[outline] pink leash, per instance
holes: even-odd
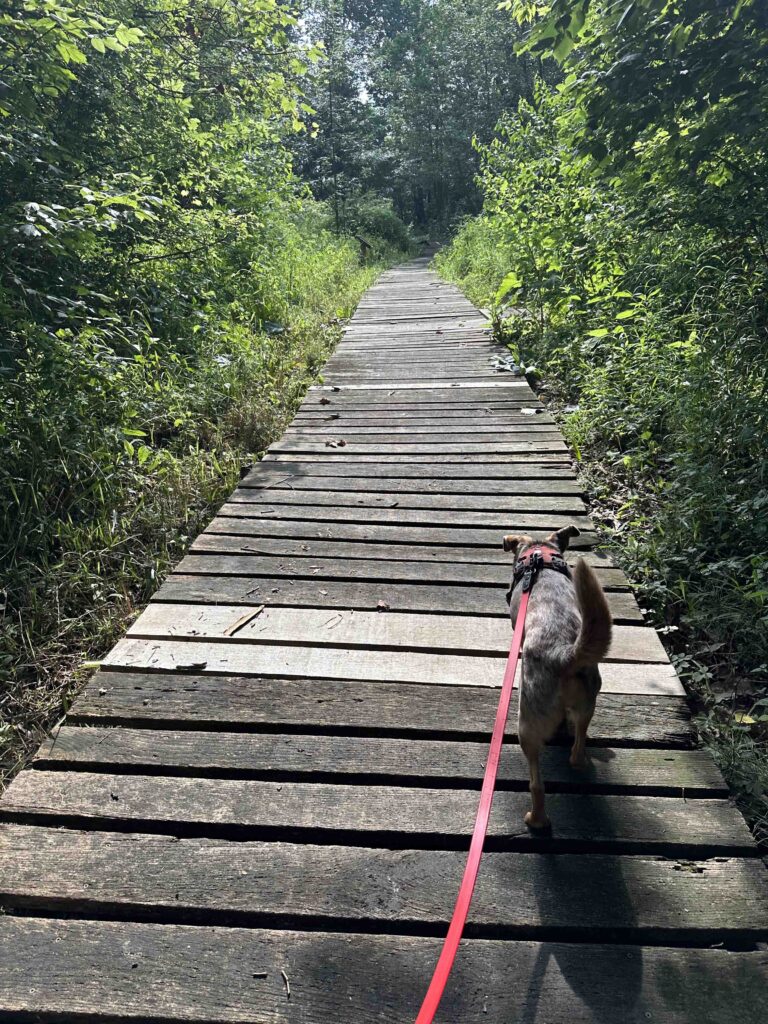
[[[531,588],[523,590],[500,695],[481,792],[469,853],[448,932],[429,987],[416,1020],[416,1024],[432,1024],[451,972],[468,914],[479,869],[492,806],[502,745],[523,637],[527,608]]]

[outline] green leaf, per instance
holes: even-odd
[[[512,291],[521,288],[523,283],[518,274],[514,270],[505,276],[498,289],[495,296],[495,301],[498,303],[502,302],[507,295]]]
[[[629,309],[619,312],[614,319],[619,320],[626,320],[635,317],[637,314],[637,310]]]
[[[592,330],[586,333],[589,337],[600,338],[604,337],[610,334],[609,329],[605,328],[600,328],[598,329]]]
[[[91,45],[93,49],[102,54],[106,53],[106,46],[104,41],[101,37],[93,36],[90,40]]]

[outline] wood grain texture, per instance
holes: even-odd
[[[511,635],[511,624],[507,618],[337,610],[330,614],[327,609],[276,609],[257,604],[250,606],[206,606],[152,603],[128,630],[128,637],[217,639],[231,643],[292,643],[322,646],[405,649],[411,652],[452,652],[507,657]],[[668,663],[668,657],[654,629],[640,626],[615,626],[606,661],[651,662]],[[250,621],[241,621],[250,612]],[[228,632],[238,624],[235,634]]]
[[[394,500],[390,507],[352,507],[333,505],[289,504],[250,506],[244,502],[231,501],[222,506],[219,515],[230,515],[298,520],[318,518],[327,522],[362,522],[375,524],[414,525],[425,527],[442,526],[457,529],[464,527],[492,528],[505,534],[512,526],[522,532],[545,531],[551,532],[564,526],[573,525],[584,531],[591,531],[591,521],[585,516],[572,513],[492,512],[445,509],[426,509],[422,510],[396,507]]]
[[[407,581],[424,584],[430,583],[487,586],[508,588],[511,576],[510,567],[504,565],[423,560],[390,560],[385,558],[297,557],[261,554],[258,542],[254,543],[246,537],[210,534],[199,540],[194,550],[179,563],[178,571],[185,574],[271,576],[288,576],[293,579],[305,578],[358,580]],[[626,578],[620,569],[596,566],[594,571],[605,588],[627,588]],[[498,614],[504,614],[506,606],[502,595],[498,608]],[[471,613],[471,604],[466,610]]]
[[[368,786],[362,800],[358,787],[290,782],[123,775],[35,770],[21,773],[9,786],[0,809],[0,820],[43,824],[89,822],[93,826],[191,830],[202,835],[234,830],[243,836],[303,839],[345,837],[350,841],[410,847],[417,840],[439,849],[471,834],[478,796],[474,790]],[[498,839],[511,849],[607,851],[613,849],[653,852],[756,855],[757,851],[743,817],[727,800],[701,799],[693,801],[669,797],[550,794],[546,806],[553,823],[552,836],[533,836],[522,822],[531,802],[527,793],[504,790],[495,796],[488,832],[490,850]],[[447,902],[452,905],[454,892],[449,893]]]
[[[473,546],[498,548],[503,535],[497,527],[452,526],[446,523],[431,526],[415,525],[401,525],[394,521],[360,523],[353,520],[325,521],[320,512],[316,517],[308,513],[305,518],[284,520],[276,515],[247,517],[247,509],[224,505],[214,523],[222,528],[212,532],[239,534],[246,536],[289,538],[293,540],[315,539],[361,541],[372,544],[372,558],[379,557],[377,545],[394,543],[414,545],[420,547],[434,546],[443,548],[444,556],[449,548]],[[508,530],[528,533],[536,539],[545,539],[552,531],[551,526],[534,527],[511,518],[507,522]],[[599,538],[590,530],[583,530],[572,546],[576,554],[599,544]]]
[[[70,1024],[81,1019],[115,1022],[222,1024],[333,1024],[343,1021],[406,1024],[415,1017],[440,948],[439,940],[419,937],[359,935],[37,919],[0,918],[0,942],[15,953],[0,976],[0,1004],[5,1021],[40,1019]],[[646,948],[607,945],[467,940],[463,946],[440,1012],[444,1024],[485,1024],[514,1021],[530,1024],[615,1024],[763,1024],[767,970],[763,953],[732,954],[721,950]],[[281,972],[291,981],[290,1001]]]
[[[345,923],[352,931],[358,922],[445,927],[463,867],[462,852],[393,851],[332,846],[303,847],[282,843],[234,843],[194,838],[177,841],[165,836],[130,835],[0,826],[0,897],[12,907],[103,913],[106,908],[121,908],[136,917],[153,912],[176,921],[215,914],[219,919],[268,924],[277,920]],[[761,863],[751,859],[692,862],[634,857],[621,861],[609,855],[576,855],[551,859],[491,852],[485,858],[469,916],[468,933],[491,929],[533,938],[555,928],[561,938],[599,940],[606,937],[703,942],[739,937],[742,941],[762,937],[768,906]],[[604,893],[602,900],[591,898],[598,887]]]
[[[390,495],[395,493],[451,495],[482,495],[487,501],[489,496],[495,496],[490,500],[504,500],[507,506],[517,506],[516,497],[532,495],[582,495],[582,487],[575,479],[524,479],[517,481],[506,479],[450,479],[423,477],[392,477],[382,478],[336,474],[322,475],[324,467],[319,465],[314,467],[314,474],[293,471],[264,469],[249,472],[241,481],[240,489],[252,488],[259,489],[286,488],[295,490],[348,491],[355,493],[386,490]]]
[[[105,771],[224,773],[245,777],[305,776],[330,781],[400,780],[400,784],[464,786],[482,781],[488,743],[460,741],[301,734],[215,732],[193,730],[77,727],[65,725],[41,746],[35,760],[36,767],[83,768]],[[727,795],[727,786],[707,751],[695,750],[589,747],[590,766],[582,771],[570,767],[568,745],[547,747],[542,758],[542,768],[549,791],[637,792],[686,797]],[[518,744],[508,743],[503,750],[499,773],[499,788],[528,788],[528,765]]]
[[[170,576],[152,599],[157,602],[212,604],[222,603],[251,605],[256,603],[274,607],[302,607],[367,610],[378,611],[385,604],[391,611],[465,614],[497,616],[506,608],[503,584],[497,588],[442,585],[421,585],[375,581],[362,582],[275,577],[225,577],[177,574]],[[641,613],[633,596],[626,591],[610,591],[606,596],[615,620],[628,623],[642,623]]]
[[[72,720],[111,724],[126,720],[147,725],[161,723],[170,727],[208,723],[215,727],[284,728],[327,731],[387,732],[410,736],[432,735],[489,737],[499,694],[494,689],[482,687],[443,687],[307,677],[299,679],[218,675],[100,671],[95,674],[75,704]],[[601,693],[589,734],[595,743],[683,748],[693,745],[694,736],[686,700],[682,697],[605,694]],[[516,737],[517,695],[515,691],[505,736]]]
[[[506,614],[505,583],[495,587],[456,586],[436,584],[390,583],[384,580],[345,581],[317,579],[315,574],[303,579],[294,574],[290,577],[246,575],[224,577],[176,572],[169,577],[154,597],[154,601],[206,604],[263,604],[276,607],[355,608],[362,610],[419,611],[498,616]],[[605,594],[616,621],[641,623],[640,612],[634,597],[625,590]]]
[[[368,509],[388,508],[446,511],[461,510],[475,510],[508,515],[507,509],[512,502],[503,496],[487,495],[404,493],[394,494],[382,489],[378,492],[367,492],[304,490],[293,488],[273,487],[268,493],[247,487],[236,489],[230,496],[229,503],[241,503],[258,506],[268,505],[348,507]],[[515,512],[524,518],[529,511],[536,515],[553,514],[583,518],[587,508],[580,496],[546,495],[526,495],[517,496],[514,500]]]
[[[414,652],[409,650],[368,649],[345,647],[335,648],[293,645],[266,645],[163,639],[133,639],[129,637],[120,641],[101,663],[113,669],[167,672],[172,671],[253,676],[312,677],[376,681],[425,683],[442,687],[459,686],[484,686],[499,688],[507,658]],[[607,662],[600,667],[604,693],[638,693],[660,695],[681,695],[685,692],[671,665],[660,664]]]

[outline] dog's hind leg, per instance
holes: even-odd
[[[574,739],[570,756],[570,765],[577,769],[587,767],[586,746],[587,732],[595,710],[597,696],[601,686],[600,675],[596,668],[591,667],[580,672],[564,687],[563,694],[567,717],[573,729]]]
[[[540,757],[544,742],[543,737],[536,734],[535,730],[527,730],[520,722],[519,727],[519,736],[520,744],[528,762],[530,779],[531,809],[525,816],[525,823],[529,828],[537,830],[548,829],[550,822],[545,812],[545,792],[540,770]]]
[[[583,768],[587,765],[586,748],[587,731],[594,711],[594,706],[587,711],[580,709],[572,713],[572,719],[574,726],[574,740],[569,761],[570,765],[575,768]]]

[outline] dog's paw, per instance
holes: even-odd
[[[543,832],[551,830],[551,823],[549,818],[545,814],[538,817],[535,816],[531,810],[525,816],[525,824],[531,831],[538,832]]]

